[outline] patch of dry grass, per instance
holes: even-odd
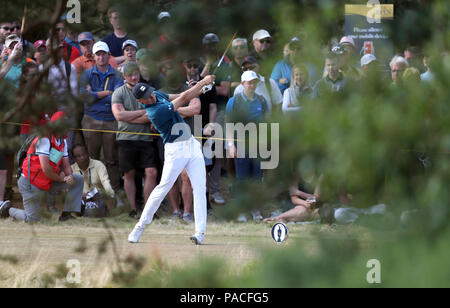
[[[186,266],[204,257],[218,257],[228,261],[229,274],[238,274],[253,262],[259,259],[261,248],[270,248],[277,245],[270,236],[271,225],[262,223],[243,223],[209,222],[206,239],[204,245],[194,247],[188,238],[194,231],[194,226],[177,221],[166,219],[155,220],[146,230],[139,244],[131,244],[127,242],[127,237],[134,225],[134,221],[123,215],[106,220],[110,227],[108,231],[99,219],[80,218],[72,222],[58,223],[55,217],[33,225],[15,222],[10,219],[0,221],[0,256],[14,256],[18,261],[16,265],[6,260],[0,260],[0,287],[38,287],[49,286],[46,276],[54,274],[59,266],[64,268],[69,260],[75,259],[81,262],[81,284],[75,287],[100,287],[115,286],[111,281],[112,273],[127,267],[123,261],[129,258],[144,258],[146,262],[143,271],[149,271],[156,264],[167,270]],[[290,225],[290,238],[305,238],[313,254],[316,240],[314,234],[322,231],[330,236],[335,236],[336,231],[326,226],[304,226]],[[66,287],[64,278],[49,285],[57,287]],[[114,248],[108,240],[109,231],[114,238]],[[289,241],[283,245],[289,246]],[[66,277],[60,273],[59,277]]]

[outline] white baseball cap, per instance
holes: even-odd
[[[133,40],[127,40],[123,43],[122,48],[123,51],[127,45],[130,45],[136,48],[136,50],[139,49],[137,43]]]
[[[5,46],[8,47],[14,42],[20,42],[21,40],[21,38],[15,34],[12,34],[8,36],[7,37],[5,41]]]
[[[360,61],[361,61],[361,66],[367,65],[372,62],[376,60],[376,57],[373,55],[371,54],[367,54],[363,56]]]
[[[105,42],[101,41],[97,42],[93,45],[93,54],[95,54],[100,51],[103,51],[107,53],[110,53],[110,50],[108,46]]]
[[[256,40],[260,40],[266,38],[271,38],[271,36],[268,31],[262,29],[257,31],[256,31],[253,36],[253,41]]]
[[[171,14],[168,12],[166,11],[161,12],[159,13],[157,19],[158,17],[158,21],[160,21],[164,18],[171,18]]]
[[[259,80],[259,78],[257,74],[253,71],[250,70],[246,71],[241,75],[241,82],[251,81],[257,79]]]

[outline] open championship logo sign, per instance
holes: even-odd
[[[271,234],[275,242],[280,243],[284,242],[287,239],[289,230],[288,229],[286,225],[282,223],[277,223],[272,227]]]

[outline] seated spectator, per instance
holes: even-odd
[[[394,56],[391,61],[389,65],[391,70],[392,85],[397,85],[401,84],[402,80],[403,73],[405,69],[409,67],[409,65],[408,61],[404,58],[400,56]]]
[[[118,66],[118,71],[120,71],[123,75],[123,70],[126,64],[130,62],[136,62],[136,55],[138,48],[138,46],[136,42],[132,40],[128,40],[124,42],[122,47],[125,60],[122,64]]]
[[[40,206],[41,200],[46,192],[55,193],[63,190],[68,189],[67,195],[65,199],[64,208],[58,221],[66,221],[75,218],[70,213],[79,213],[81,209],[82,194],[83,188],[83,177],[77,174],[73,175],[70,166],[67,149],[67,143],[63,136],[66,132],[60,127],[64,127],[61,122],[65,116],[63,112],[56,112],[51,119],[51,123],[59,125],[58,132],[52,133],[50,137],[36,137],[32,143],[22,164],[22,174],[18,181],[18,187],[23,199],[24,210],[13,208],[10,204],[0,208],[1,211],[0,216],[5,218],[10,216],[17,220],[28,222],[36,222],[40,220]]]
[[[3,77],[13,85],[16,89],[19,88],[19,82],[22,71],[22,65],[28,62],[34,62],[33,60],[24,56],[22,47],[21,38],[14,34],[11,34],[6,38],[5,45],[4,57],[0,60],[0,65],[2,66],[2,73]],[[3,67],[4,63],[7,68]],[[4,59],[8,56],[8,60]]]
[[[75,163],[71,165],[72,170],[73,174],[79,174],[83,176],[84,180],[83,198],[90,191],[95,188],[99,191],[103,191],[111,198],[115,198],[115,193],[111,186],[109,178],[106,167],[102,162],[98,160],[92,159],[88,155],[86,147],[82,145],[76,145],[72,150]]]
[[[82,145],[76,145],[72,150],[75,163],[71,165],[73,174],[78,174],[82,175],[84,180],[83,199],[85,202],[90,199],[97,199],[99,203],[103,203],[102,195],[105,194],[111,199],[116,198],[118,206],[124,205],[123,204],[120,199],[116,196],[114,190],[111,186],[106,167],[101,161],[92,159],[88,156],[87,149]],[[107,213],[102,213],[103,217]]]
[[[93,67],[96,63],[93,51],[94,39],[93,35],[89,32],[84,32],[79,35],[78,39],[82,53],[82,56],[73,61],[72,63],[76,69],[78,75],[81,75],[81,73]],[[115,69],[117,69],[117,63],[112,55],[109,59],[109,64]]]
[[[316,97],[322,97],[326,92],[338,92],[342,90],[346,85],[348,81],[348,78],[344,76],[342,72],[339,70],[340,66],[340,60],[339,56],[333,53],[328,53],[325,62],[326,76],[321,79],[315,84],[314,88]]]
[[[316,205],[319,200],[320,196],[320,185],[322,181],[322,175],[314,180],[304,181],[299,187],[299,183],[295,183],[289,190],[290,199],[292,203],[295,207],[285,212],[280,214],[273,217],[267,218],[262,221],[266,222],[280,221],[291,222],[299,222],[311,220],[319,219],[319,213],[318,208]],[[313,194],[304,192],[308,189],[315,192]]]
[[[260,96],[263,97],[267,105],[266,110],[269,114],[276,109],[280,110],[283,102],[283,97],[278,86],[274,80],[270,78],[261,75],[259,62],[254,57],[250,56],[245,58],[241,65],[242,65],[242,71],[245,72],[250,70],[256,73],[260,81],[257,85],[255,93]],[[234,95],[236,95],[243,92],[243,87],[242,82],[235,90]]]
[[[310,100],[314,98],[314,91],[310,83],[309,76],[309,72],[307,66],[303,64],[300,64],[293,67],[292,71],[291,84],[289,88],[284,91],[283,100],[283,104],[282,109],[285,114],[289,112],[301,110],[302,106],[300,101],[305,100]]]

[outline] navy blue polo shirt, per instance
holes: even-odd
[[[168,101],[169,97],[168,94],[162,92],[154,91],[155,96],[157,101],[153,104],[147,105],[143,105],[145,108],[148,116],[153,125],[158,131],[162,135],[163,143],[172,143],[175,141],[182,141],[190,139],[192,135],[190,131],[189,127],[184,121],[180,114],[174,109],[174,105]],[[179,130],[177,134],[172,134],[172,129],[174,125],[179,124],[177,123],[184,124],[183,128]],[[188,129],[189,133],[186,133]]]

